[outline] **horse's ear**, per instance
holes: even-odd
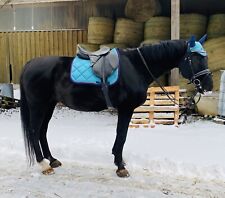
[[[202,45],[203,45],[207,37],[207,34],[206,34],[200,38],[199,41]]]
[[[189,43],[189,47],[194,47],[195,46],[195,42],[196,40],[194,35],[192,35],[188,42]]]

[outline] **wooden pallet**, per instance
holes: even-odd
[[[4,96],[0,95],[0,108],[5,109],[15,108],[20,106],[20,100]]]
[[[155,124],[173,124],[178,127],[179,113],[179,108],[180,100],[184,100],[184,96],[180,97],[180,93],[179,86],[167,86],[169,87],[165,87],[165,88],[170,95],[170,97],[175,98],[176,102],[175,101],[175,105],[162,90],[160,87],[152,87],[148,89],[147,94],[147,99],[143,105],[135,109],[129,127],[133,128],[144,127],[155,127]],[[185,90],[182,90],[181,93],[185,93]]]

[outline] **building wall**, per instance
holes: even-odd
[[[89,16],[102,16],[114,18],[123,16],[124,4],[125,0],[115,0],[112,6],[111,0],[105,0],[103,1],[77,1],[42,3],[37,3],[15,4],[5,5],[0,11],[0,83],[5,82],[9,82],[9,66],[11,63],[13,70],[13,83],[18,83],[21,70],[26,62],[34,57],[54,55],[61,56],[74,56],[76,53],[76,47],[77,43],[83,43],[87,41],[87,27]]]

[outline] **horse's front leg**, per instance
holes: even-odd
[[[118,116],[117,129],[117,133],[114,145],[112,151],[112,152],[114,155],[114,162],[117,167],[118,165],[118,168],[116,172],[119,177],[127,177],[129,176],[129,172],[126,170],[122,155],[124,144],[126,140],[129,123],[131,119],[133,113],[133,109],[118,109]]]

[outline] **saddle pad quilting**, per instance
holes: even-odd
[[[77,56],[76,56],[73,61],[71,67],[71,72],[70,77],[71,75],[71,80],[76,83],[91,84],[96,84],[100,85],[102,81],[98,76],[96,76],[92,69],[90,60],[88,60],[82,59]],[[118,66],[106,80],[109,85],[111,85],[115,83],[117,81],[118,77]],[[117,53],[116,50],[115,48],[115,53]]]

